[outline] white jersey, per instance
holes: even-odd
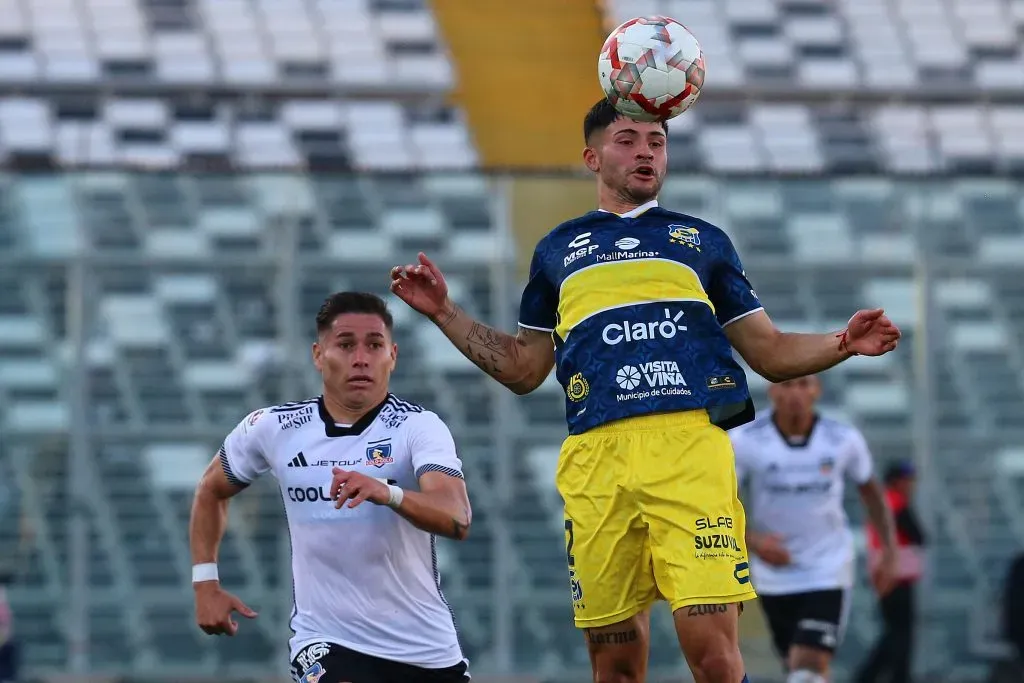
[[[755,590],[761,594],[774,595],[853,587],[855,554],[853,538],[843,506],[844,480],[848,478],[858,485],[868,482],[873,475],[872,459],[864,438],[854,426],[817,416],[807,441],[796,444],[790,443],[777,428],[771,416],[766,416],[728,432],[736,455],[737,476],[741,486],[749,484],[749,497],[746,503],[749,528],[754,531],[779,535],[791,557],[791,564],[781,567],[771,566],[751,553],[751,574]]]
[[[441,668],[456,665],[464,659],[457,636],[453,614],[441,591],[434,536],[419,529],[388,507],[366,502],[353,509],[336,509],[330,498],[333,466],[385,479],[407,490],[418,490],[418,478],[429,471],[464,478],[451,433],[439,416],[389,394],[381,406],[350,426],[335,425],[320,398],[253,411],[228,435],[218,455],[229,481],[243,487],[268,471],[276,477],[282,491],[291,543],[294,605],[290,622],[290,659],[310,643],[326,641],[369,655],[426,668]]]

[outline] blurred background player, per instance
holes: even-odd
[[[459,683],[470,680],[452,614],[439,586],[434,534],[462,540],[470,526],[470,507],[459,459],[450,432],[437,416],[388,392],[398,350],[392,338],[393,321],[384,301],[371,293],[343,292],[328,297],[317,316],[313,360],[323,379],[323,394],[317,398],[253,411],[229,434],[197,487],[190,528],[197,621],[206,633],[234,635],[238,629],[232,611],[253,619],[257,614],[219,584],[216,560],[226,524],[228,501],[268,471],[280,482],[293,550],[294,606],[290,621],[290,656],[295,679],[323,683]]]
[[[915,645],[916,603],[915,586],[923,574],[925,534],[912,505],[916,479],[914,465],[908,461],[898,461],[887,468],[885,474],[885,493],[887,505],[894,517],[898,547],[893,586],[875,586],[879,594],[879,610],[884,623],[874,647],[861,666],[856,679],[857,683],[909,683],[912,679],[913,654]],[[886,532],[872,523],[868,528],[869,569],[874,577],[882,558],[881,534]]]
[[[858,312],[840,334],[787,334],[778,331],[762,308],[725,233],[702,220],[660,208],[657,199],[667,171],[667,130],[661,123],[641,123],[622,117],[603,99],[584,118],[584,162],[596,178],[598,209],[554,228],[536,247],[529,281],[522,295],[518,333],[514,337],[478,322],[451,301],[442,272],[421,253],[420,263],[392,269],[392,289],[401,299],[434,322],[466,357],[499,382],[519,394],[535,391],[554,367],[565,394],[569,435],[562,447],[556,483],[565,505],[567,554],[576,626],[586,631],[595,680],[644,681],[648,655],[649,607],[660,598],[669,601],[681,647],[697,683],[735,683],[746,678],[737,640],[737,610],[729,606],[755,597],[749,583],[747,555],[743,546],[744,512],[736,497],[734,458],[724,427],[748,421],[753,411],[743,371],[733,359],[732,346],[758,372],[777,381],[829,368],[857,353],[879,356],[896,348],[900,332],[880,310]],[[715,550],[697,545],[702,528],[717,527],[726,541]]]
[[[772,406],[771,413],[730,431],[740,488],[748,490],[744,500],[749,517],[746,539],[751,555],[751,576],[772,633],[773,643],[788,672],[787,683],[824,683],[830,679],[830,662],[844,635],[855,574],[853,537],[843,506],[845,480],[855,483],[869,517],[879,528],[884,552],[878,566],[878,584],[883,594],[890,589],[895,576],[897,555],[894,526],[882,487],[875,477],[872,458],[863,435],[854,426],[821,416],[814,407],[821,394],[820,380],[812,375],[774,384],[767,390]]]
[[[20,680],[18,675],[19,665],[18,659],[19,653],[15,639],[13,614],[9,604],[8,587],[13,584],[13,576],[0,568],[0,683],[16,683]]]
[[[998,610],[1000,618],[1000,630],[1005,639],[1008,649],[1005,657],[993,663],[987,683],[1017,683],[1024,679],[1024,552],[1018,554],[1010,566],[1004,578],[1001,594],[1001,604]]]

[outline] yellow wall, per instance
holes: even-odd
[[[597,78],[597,58],[607,32],[595,0],[432,0],[435,14],[455,65],[457,84],[454,100],[465,112],[484,166],[521,169],[567,168],[579,166],[582,147],[582,119],[588,109],[603,96]]]
[[[510,202],[512,229],[517,245],[519,271],[522,278],[527,278],[530,260],[537,242],[552,229],[562,222],[581,215],[596,208],[596,181],[589,177],[569,178],[520,177],[512,180]]]

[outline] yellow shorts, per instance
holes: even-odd
[[[734,456],[727,432],[711,424],[705,410],[639,416],[620,420],[568,437],[562,447],[555,481],[565,505],[565,538],[576,627],[585,628],[618,623],[646,609],[657,600],[668,600],[673,611],[686,605],[734,603],[754,599],[745,544],[745,517],[738,495]]]

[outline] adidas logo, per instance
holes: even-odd
[[[288,463],[287,467],[309,467],[303,453],[301,452]]]

